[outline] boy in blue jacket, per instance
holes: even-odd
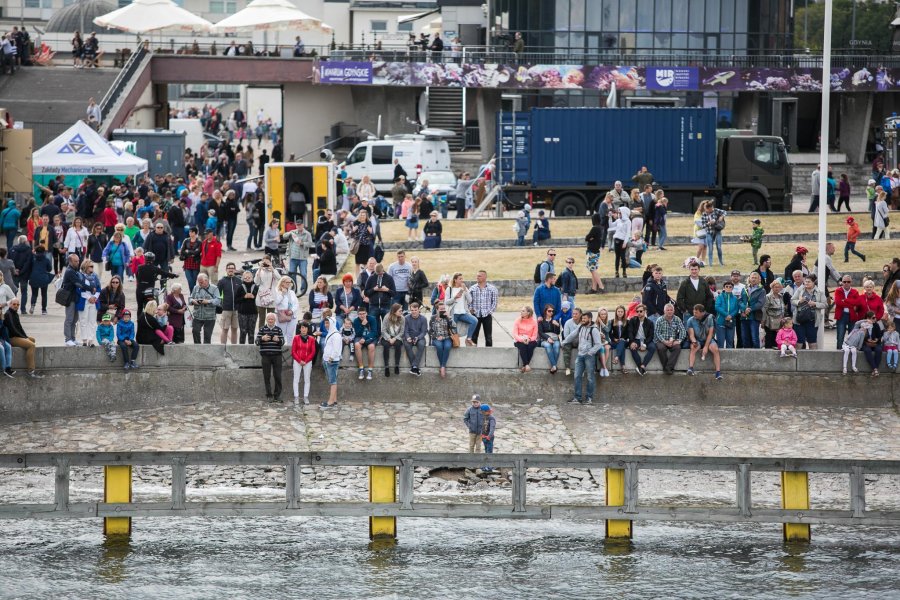
[[[111,323],[112,317],[111,313],[107,313],[102,316],[101,322],[96,331],[96,338],[99,345],[105,349],[108,358],[111,363],[116,361],[117,347],[115,337],[115,331]]]
[[[745,295],[737,297],[733,294],[734,284],[730,279],[723,284],[723,291],[718,294],[715,301],[716,325],[716,342],[720,349],[735,348],[735,334],[739,315],[746,309]]]
[[[122,320],[119,321],[116,327],[117,343],[122,352],[125,370],[134,369],[139,368],[135,361],[139,352],[139,348],[135,338],[135,324],[131,320],[131,314],[129,310],[125,310],[122,314]]]
[[[353,321],[353,325],[355,333],[355,347],[360,380],[366,379],[372,381],[375,355],[375,351],[380,335],[380,331],[379,322],[375,319],[368,316],[367,309],[362,305],[358,310],[358,317]],[[368,367],[364,369],[363,362],[364,349],[368,357]]]

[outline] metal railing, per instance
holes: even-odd
[[[101,119],[98,128],[107,119],[109,110],[114,107],[116,103],[129,84],[132,78],[136,73],[142,61],[148,52],[141,44],[130,56],[105,95],[99,104],[101,115]]]
[[[865,474],[900,474],[900,461],[749,457],[518,454],[391,453],[380,452],[185,452],[34,453],[0,455],[0,468],[22,469],[44,467],[55,467],[55,492],[53,504],[0,504],[0,519],[42,518],[305,515],[309,516],[452,517],[547,519],[563,517],[630,520],[796,523],[801,524],[842,524],[900,526],[900,510],[866,510]],[[114,503],[94,502],[71,503],[69,497],[69,476],[71,467],[117,466],[170,466],[172,470],[171,501]],[[245,466],[256,465],[285,465],[285,500],[278,502],[187,502],[185,467],[190,465]],[[847,474],[850,510],[778,509],[755,507],[751,496],[751,474],[758,472]],[[624,501],[618,506],[585,505],[527,504],[528,469],[569,469],[611,469],[624,471]],[[511,468],[511,504],[447,503],[418,503],[414,495],[414,468],[484,468]],[[736,485],[734,506],[650,507],[640,504],[638,488],[639,471],[733,471]],[[301,467],[329,467],[358,466],[395,467],[399,492],[395,502],[302,502]]]

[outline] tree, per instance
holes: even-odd
[[[832,49],[870,50],[875,53],[889,53],[892,45],[892,31],[890,24],[895,15],[894,3],[877,3],[870,0],[833,0],[832,37]],[[794,24],[794,44],[797,49],[809,48],[811,53],[821,53],[823,48],[824,30],[824,2],[810,2],[810,6],[800,8],[795,11]],[[855,40],[851,43],[852,32],[853,6],[856,3],[856,17]],[[808,33],[803,29],[808,22]]]

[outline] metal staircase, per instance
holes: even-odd
[[[428,91],[428,127],[448,130],[456,132],[456,136],[447,140],[452,151],[461,150],[465,144],[464,110],[463,93],[463,88],[435,87],[430,87]]]

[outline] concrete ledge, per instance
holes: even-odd
[[[46,378],[37,381],[21,376],[3,380],[0,396],[0,424],[119,411],[184,405],[204,401],[262,401],[264,394],[257,350],[252,346],[169,346],[162,357],[151,347],[141,347],[138,371],[124,372],[120,359],[113,365],[100,348],[38,348],[37,361]],[[729,350],[722,353],[723,381],[715,381],[711,357],[695,363],[696,377],[685,376],[689,351],[681,351],[676,375],[662,375],[658,358],[653,357],[646,376],[636,375],[630,353],[626,353],[625,376],[612,369],[613,377],[598,379],[594,402],[654,405],[695,404],[714,406],[741,405],[891,407],[900,396],[900,378],[888,372],[876,379],[867,376],[869,365],[860,357],[860,375],[842,376],[840,370],[841,353],[834,351],[802,351],[797,359],[781,359],[774,350]],[[478,392],[489,401],[565,403],[573,396],[573,377],[566,377],[560,361],[560,371],[552,376],[544,349],[536,349],[530,374],[519,373],[517,351],[513,348],[464,348],[451,350],[447,380],[437,376],[438,361],[434,348],[427,348],[421,378],[409,374],[405,354],[401,355],[401,374],[384,377],[381,347],[376,350],[374,380],[358,381],[356,364],[346,354],[339,377],[339,398],[399,402],[414,400],[440,402]],[[320,400],[328,390],[321,367],[313,369],[313,399]],[[292,397],[289,355],[285,351],[284,399]],[[14,363],[21,368],[22,351],[14,348]]]

